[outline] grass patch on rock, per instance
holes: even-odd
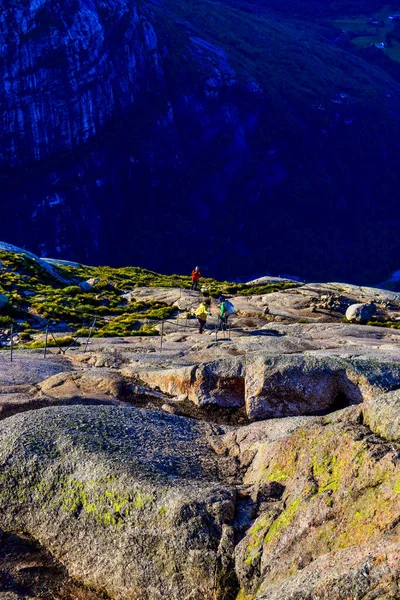
[[[395,329],[400,329],[400,321],[389,321],[391,320],[385,321],[371,320],[367,322],[367,325],[379,327],[383,327]]]
[[[71,345],[80,346],[79,342],[74,338],[70,336],[66,336],[62,337],[59,337],[55,339],[49,338],[47,344],[47,348],[67,347]],[[23,343],[21,347],[28,349],[41,349],[45,347],[45,340],[35,340],[31,342],[26,342],[22,339]]]
[[[45,268],[42,261],[23,254],[0,251],[0,293],[8,297],[10,304],[0,310],[0,329],[14,325],[16,331],[39,332],[49,326],[51,331],[68,332],[87,336],[91,325],[96,317],[96,329],[94,333],[96,337],[151,335],[158,333],[154,326],[147,322],[171,318],[176,309],[162,302],[154,301],[139,302],[126,300],[125,293],[143,287],[160,287],[190,289],[191,277],[176,275],[164,275],[137,267],[112,268],[105,266],[92,267],[59,262],[52,265],[50,271]],[[218,298],[221,294],[240,295],[264,294],[286,289],[296,284],[281,282],[260,286],[217,281],[209,278],[203,278],[201,284],[211,297]],[[40,342],[33,341],[31,347],[41,347]],[[89,280],[92,284],[85,287],[84,282]]]

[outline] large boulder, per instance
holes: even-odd
[[[129,368],[122,371],[126,375],[136,375],[141,381],[149,386],[153,389],[158,389],[162,392],[174,396],[179,396],[185,394],[193,397],[192,388],[196,366],[190,365],[188,366],[179,366],[167,368],[156,368],[140,367],[135,370]]]
[[[381,441],[361,423],[361,407],[351,407],[328,417],[314,419],[290,432],[290,427],[286,426],[288,435],[266,436],[263,444],[257,439],[252,451],[248,446],[245,478],[246,484],[278,482],[284,487],[282,502],[275,512],[265,511],[258,516],[236,548],[236,571],[241,587],[240,598],[263,600],[323,599],[346,600],[350,598],[381,598],[394,599],[399,597],[400,515],[400,459],[397,447]],[[242,445],[246,443],[244,434]]]
[[[14,416],[0,423],[0,526],[9,531],[24,531],[32,535],[68,568],[69,573],[78,580],[119,600],[151,600],[162,597],[174,600],[185,598],[213,600],[225,598],[230,588],[232,576],[230,557],[232,550],[235,491],[220,481],[220,461],[207,442],[207,437],[214,429],[198,422],[161,413],[128,408],[74,406],[43,409]]]
[[[85,292],[88,292],[92,290],[95,285],[99,283],[100,280],[97,278],[90,278],[89,280],[83,281],[79,283],[79,287]]]
[[[141,380],[152,387],[158,388],[163,392],[174,396],[185,395],[198,406],[203,407],[209,405],[215,405],[223,407],[237,407],[244,406],[245,400],[245,369],[243,360],[239,358],[232,358],[212,361],[191,366],[173,367],[166,369],[149,370],[145,369],[140,370],[139,375]]]
[[[346,311],[346,318],[349,322],[364,323],[371,319],[375,315],[376,311],[376,306],[374,303],[364,304],[351,304]]]
[[[56,398],[80,396],[83,397],[94,397],[101,398],[105,396],[116,398],[123,397],[130,393],[130,388],[124,377],[114,370],[105,368],[92,368],[84,371],[74,372],[61,372],[45,380],[38,385],[42,395]]]
[[[144,395],[138,386],[133,386],[120,374],[114,370],[103,368],[92,368],[82,371],[63,371],[50,376],[35,385],[3,385],[0,377],[0,420],[21,412],[29,410],[36,410],[47,406],[80,404],[93,405],[112,405],[116,406],[123,405],[122,399]],[[68,367],[68,363],[58,363],[52,364],[50,359],[45,361],[41,355],[39,363],[33,360],[28,364],[31,369],[40,364],[42,374],[46,376],[57,368]],[[16,369],[21,356],[17,356],[13,364]],[[17,375],[23,370],[24,364],[16,371]]]
[[[345,363],[334,358],[321,358],[312,356],[292,355],[279,357],[260,354],[247,361],[246,376],[246,407],[248,416],[252,419],[268,418],[307,414],[316,414],[343,407],[344,404],[361,402],[362,398],[360,390],[348,379]]]
[[[139,366],[136,372],[142,381],[151,387],[173,396],[185,395],[198,406],[216,405],[223,407],[246,407],[248,417],[253,420],[286,416],[322,414],[361,402],[377,394],[395,389],[400,386],[400,362],[348,357],[342,358],[328,353],[321,353],[317,355],[295,354],[278,355],[265,352],[254,352],[247,355],[205,362],[198,365],[151,369]]]
[[[354,358],[342,358],[328,354],[310,355],[295,355],[277,356],[261,353],[247,358],[245,388],[247,414],[252,419],[257,419],[309,414],[321,414],[361,402],[378,393],[392,390],[400,386],[400,363]]]

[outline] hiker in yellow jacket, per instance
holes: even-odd
[[[207,320],[207,316],[211,314],[210,310],[211,302],[210,298],[206,298],[199,306],[195,313],[199,323],[199,334],[202,334]]]

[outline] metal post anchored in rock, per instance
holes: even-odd
[[[89,333],[88,337],[85,344],[84,352],[86,352],[87,348],[93,332],[93,330],[95,326],[97,318],[95,317],[92,323]]]
[[[160,348],[160,352],[164,351],[163,350],[163,346],[164,328],[164,320],[162,320],[161,327],[161,331]]]
[[[48,337],[49,327],[48,326],[46,327],[45,338],[44,356],[44,358],[46,358],[47,352],[48,341]]]
[[[12,363],[13,359],[13,337],[14,329],[12,324],[11,327],[11,333],[10,350],[10,360]]]

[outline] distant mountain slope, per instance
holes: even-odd
[[[297,16],[306,15],[309,17],[327,16],[335,15],[364,14],[373,13],[392,3],[385,0],[325,0],[322,2],[318,0],[287,0],[283,3],[278,0],[265,0],[261,3],[268,8],[295,14]],[[396,11],[394,2],[394,12]]]
[[[0,11],[0,44],[3,49],[0,136],[0,237],[16,244],[27,245],[39,253],[84,262],[139,264],[154,269],[184,271],[199,263],[211,274],[224,278],[270,272],[294,272],[310,278],[355,280],[366,283],[382,280],[397,267],[399,250],[397,204],[400,119],[400,85],[383,72],[333,45],[329,28],[273,12],[259,3],[162,0],[145,4],[120,0],[6,1]]]

